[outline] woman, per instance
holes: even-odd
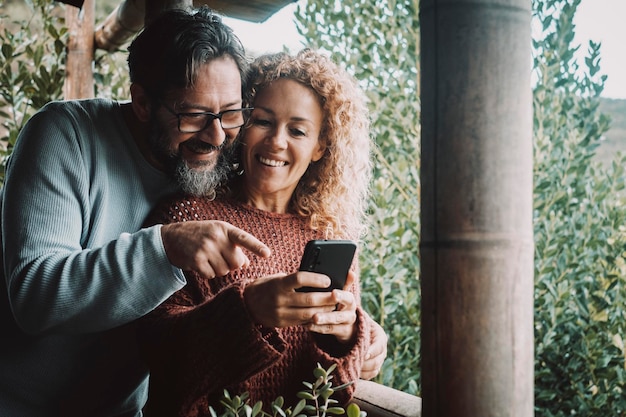
[[[313,239],[358,239],[364,230],[364,214],[371,168],[369,126],[364,98],[353,79],[326,57],[308,49],[292,57],[284,53],[260,57],[252,65],[249,101],[254,108],[240,139],[240,167],[243,171],[216,200],[200,197],[178,196],[158,208],[150,218],[151,224],[210,219],[223,219],[253,234],[271,248],[273,254],[268,260],[249,254],[250,265],[228,275],[206,281],[191,272],[186,273],[188,284],[139,323],[141,348],[151,370],[150,390],[145,415],[167,415],[190,416],[209,415],[207,407],[218,405],[224,389],[234,394],[249,392],[251,401],[269,403],[281,394],[288,404],[296,404],[296,392],[303,390],[302,381],[310,381],[317,362],[326,367],[337,363],[333,384],[337,385],[357,380],[369,345],[369,323],[359,305],[359,285],[356,273],[352,272],[345,290],[305,293],[295,291],[302,286],[326,287],[330,281],[323,275],[297,271],[306,241]],[[353,385],[335,396],[341,403],[348,402],[354,389]]]

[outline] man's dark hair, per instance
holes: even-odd
[[[197,9],[188,10],[180,9],[168,9],[147,25],[129,46],[128,62],[131,82],[141,85],[153,99],[160,98],[166,92],[172,89],[192,87],[196,80],[198,66],[223,56],[231,56],[241,72],[242,88],[245,88],[248,65],[243,46],[230,27],[224,24],[221,17],[205,5]]]

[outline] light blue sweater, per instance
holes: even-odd
[[[96,99],[50,103],[34,116],[23,129],[10,160],[2,193],[1,226],[4,268],[11,314],[4,291],[0,298],[0,415],[5,417],[58,416],[137,416],[145,398],[147,373],[138,357],[132,332],[123,325],[147,313],[185,284],[183,274],[168,262],[160,236],[160,225],[140,230],[143,221],[156,202],[176,189],[176,183],[143,159],[124,122],[119,104],[108,100]]]

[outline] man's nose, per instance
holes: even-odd
[[[222,127],[219,119],[215,118],[210,122],[207,125],[199,134],[199,138],[203,141],[211,144],[215,146],[220,146],[224,141],[226,137],[226,133]]]

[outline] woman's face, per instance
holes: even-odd
[[[262,209],[279,212],[286,211],[288,203],[295,188],[311,162],[319,161],[325,151],[320,142],[319,137],[323,119],[323,111],[317,94],[311,89],[296,81],[288,79],[280,79],[273,82],[258,93],[255,98],[253,111],[243,136],[242,162],[244,169],[249,201],[254,205]]]

